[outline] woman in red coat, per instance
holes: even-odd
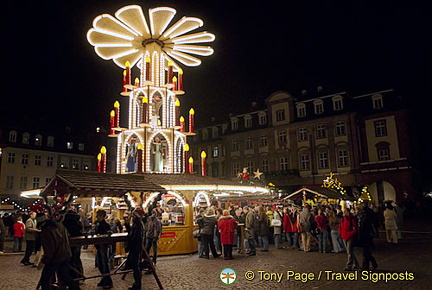
[[[220,233],[221,243],[223,246],[224,255],[224,259],[227,260],[233,259],[232,252],[232,251],[234,240],[235,233],[237,225],[237,221],[230,215],[228,210],[224,210],[222,215],[219,219],[218,224],[218,228]]]
[[[343,212],[343,216],[340,222],[339,227],[339,233],[343,240],[347,251],[348,259],[345,270],[349,271],[358,268],[359,265],[354,253],[354,247],[353,243],[356,238],[357,230],[357,221],[355,217],[351,215],[350,211],[346,208]]]
[[[290,211],[290,209],[289,208],[285,208],[284,212],[285,211],[283,223],[283,229],[285,233],[288,244],[288,248],[293,248],[297,250],[299,250],[298,239],[298,229],[297,225],[298,221],[298,216],[296,210],[297,209],[293,206]]]
[[[25,231],[25,226],[23,222],[22,223],[22,218],[20,215],[17,219],[17,221],[14,225],[13,227],[14,231],[14,239],[13,252],[22,252],[22,243]]]

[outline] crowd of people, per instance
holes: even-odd
[[[258,247],[263,252],[269,252],[269,245],[274,245],[275,249],[290,249],[309,252],[315,247],[319,253],[347,253],[347,262],[345,270],[363,269],[367,271],[371,265],[374,270],[378,265],[372,254],[373,245],[373,239],[377,237],[379,229],[385,229],[387,242],[397,244],[401,236],[401,231],[403,216],[403,209],[399,204],[389,203],[380,207],[365,203],[357,204],[350,208],[330,204],[326,205],[314,206],[305,203],[302,207],[292,204],[285,207],[277,205],[262,206],[264,205],[238,207],[231,205],[229,209],[221,209],[214,206],[199,209],[195,219],[200,231],[195,236],[198,240],[198,256],[209,260],[211,251],[213,259],[222,256],[227,260],[233,259],[232,251],[235,246],[240,254],[242,242],[248,256],[256,256]],[[359,248],[363,258],[361,266],[358,262],[354,252],[354,248]],[[241,240],[241,226],[244,226],[244,241]]]

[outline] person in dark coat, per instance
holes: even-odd
[[[268,237],[270,232],[269,225],[269,220],[263,206],[259,206],[256,219],[257,219],[257,227],[256,229],[258,238],[261,238],[263,243],[263,249],[260,251],[267,252],[268,252],[269,246],[269,239]]]
[[[73,280],[69,273],[69,263],[71,255],[69,240],[69,236],[66,228],[61,224],[63,223],[56,222],[50,219],[41,220],[41,242],[44,252],[42,259],[44,266],[40,280],[41,289],[51,289],[50,282],[51,277],[57,272],[59,279],[71,289],[79,289],[78,282]]]
[[[110,257],[111,245],[103,244],[101,245],[96,245],[97,253],[96,252],[97,265],[99,270],[101,274],[110,274]],[[106,213],[104,210],[98,210],[96,214],[97,220],[95,223],[95,227],[94,232],[97,235],[104,235],[111,234],[111,228],[109,224],[105,221]],[[113,282],[111,276],[104,276],[101,280],[96,286],[101,286],[105,289],[109,289],[113,287]]]
[[[362,248],[363,257],[362,266],[362,270],[369,270],[369,264],[371,263],[374,270],[378,267],[378,265],[375,259],[372,255],[371,250],[373,247],[373,240],[375,233],[374,227],[372,222],[372,218],[365,209],[363,205],[359,205],[356,209],[357,217],[357,225],[358,223],[357,232],[357,239],[356,246]]]
[[[141,289],[142,284],[141,280],[142,280],[141,270],[140,269],[139,264],[141,260],[141,255],[143,247],[144,225],[142,221],[142,215],[140,211],[133,211],[132,216],[132,226],[128,232],[127,240],[126,245],[126,252],[128,252],[127,262],[129,268],[133,269],[134,284],[128,289]]]
[[[80,217],[77,212],[73,210],[69,210],[64,217],[63,224],[68,231],[69,235],[72,237],[83,236],[83,228],[82,223]],[[71,255],[70,265],[78,271],[78,272],[83,273],[83,267],[82,262],[80,258],[81,252],[81,246],[71,247],[72,257]],[[70,269],[70,275],[74,278],[78,278],[80,275],[74,271],[75,270]]]
[[[153,254],[152,261],[155,265],[157,261],[157,242],[162,233],[162,226],[161,222],[157,216],[158,213],[156,209],[152,209],[152,215],[148,218],[146,226],[146,248],[147,254],[150,250],[151,247],[153,251]]]
[[[209,259],[209,251],[210,249],[214,258],[218,258],[220,255],[216,251],[214,243],[214,233],[215,227],[217,223],[217,219],[215,215],[215,212],[213,208],[208,208],[204,216],[197,219],[197,222],[201,231],[201,238],[204,248],[204,254],[203,258]]]

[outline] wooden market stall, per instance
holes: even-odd
[[[347,194],[342,194],[339,192],[332,189],[320,186],[303,186],[285,197],[284,200],[291,200],[296,201],[301,200],[305,201],[310,200],[321,203],[324,201],[327,203],[335,203],[339,204],[340,201],[351,201],[355,199]]]

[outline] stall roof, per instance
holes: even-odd
[[[54,195],[55,192],[65,194],[71,192],[75,195],[82,196],[120,196],[130,191],[146,192],[166,192],[165,188],[155,183],[144,175],[142,174],[123,174],[101,173],[87,172],[67,170],[57,170],[55,175],[48,184],[41,192],[41,196]]]
[[[319,186],[304,186],[285,197],[284,199],[302,199],[303,197],[303,192],[306,192],[307,197],[313,197],[314,195],[318,195],[324,197],[324,198],[337,199],[348,200],[352,200],[353,198],[345,194],[344,195],[331,189]]]

